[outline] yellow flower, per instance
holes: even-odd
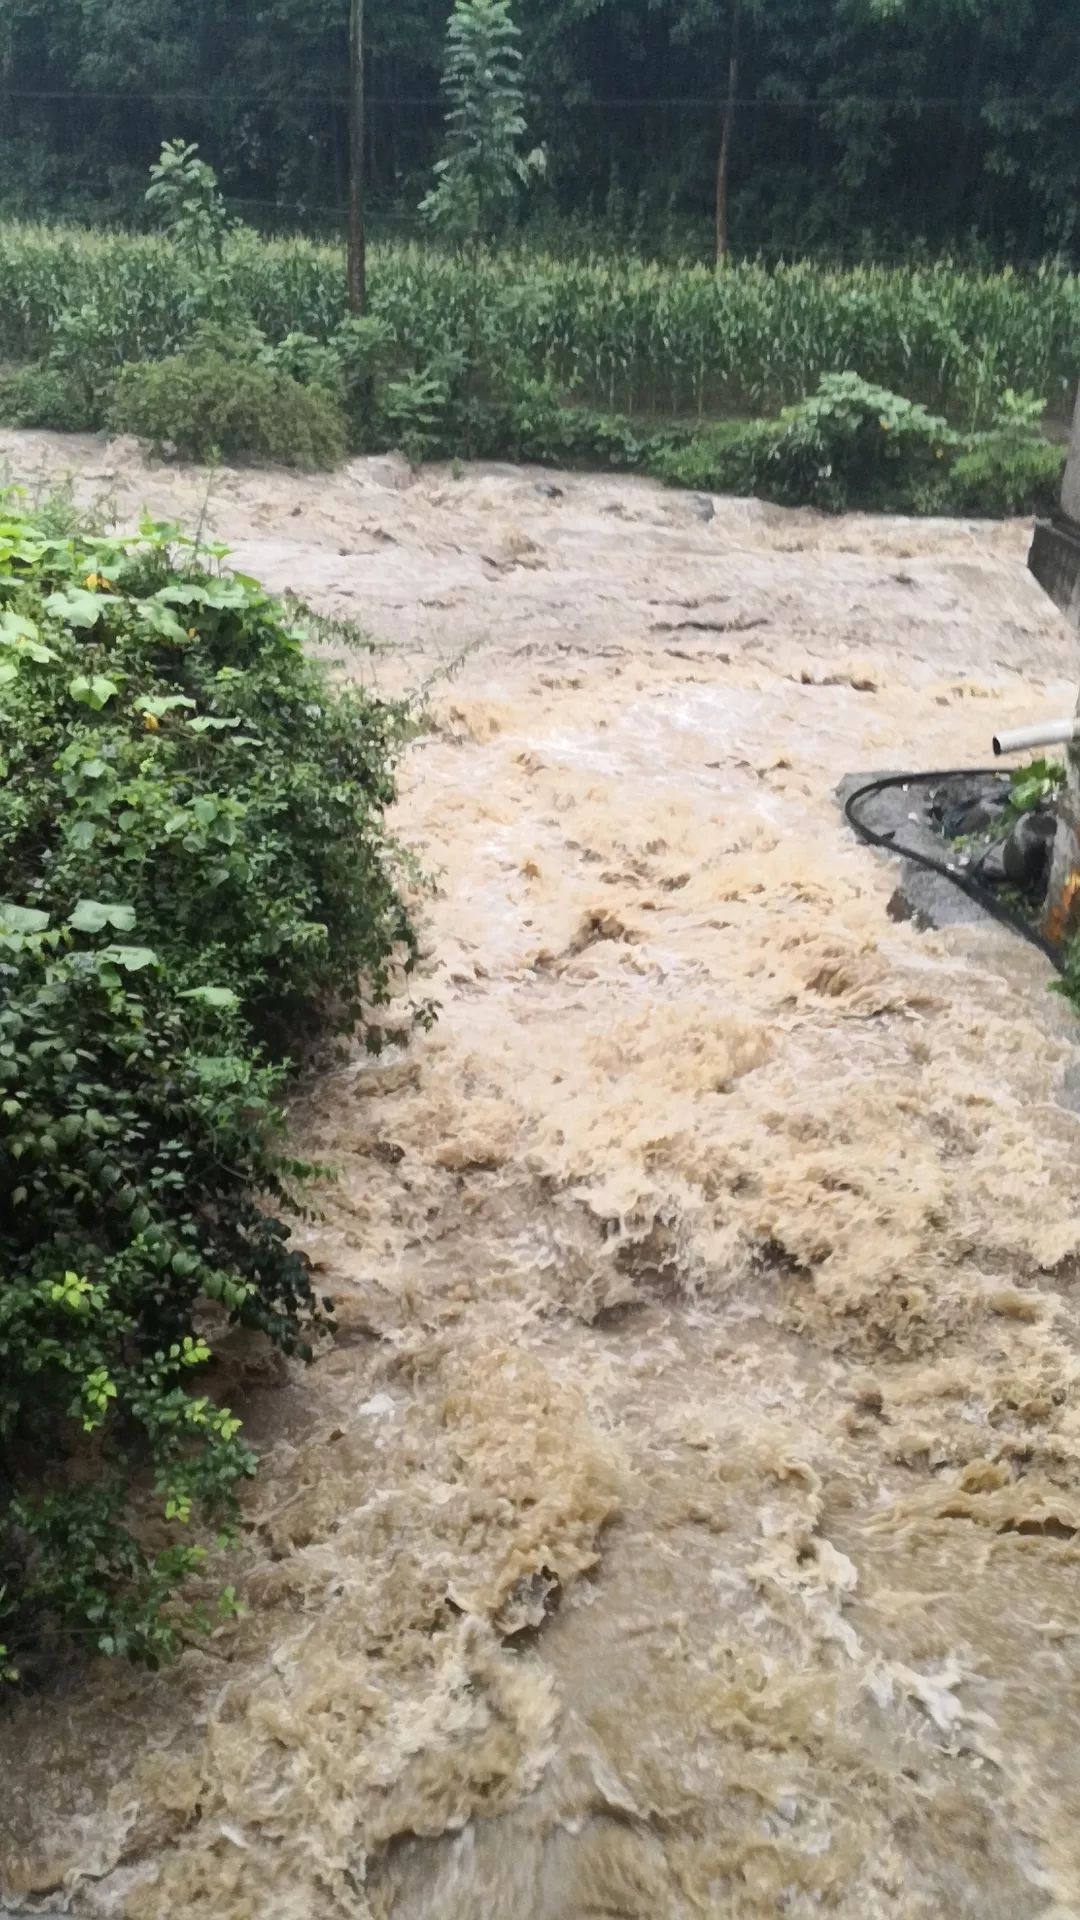
[[[156,733],[160,731],[160,723],[157,717],[152,714],[148,713],[144,715],[144,727],[147,732],[152,733]]]
[[[100,591],[112,591],[112,582],[103,575],[93,572],[86,577],[85,585],[88,590],[95,592]]]
[[[891,431],[891,423],[885,419],[881,417],[879,424],[883,432],[887,432]]]
[[[187,637],[190,639],[194,639],[199,638],[198,629],[192,626],[188,631]]]

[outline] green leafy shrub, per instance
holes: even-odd
[[[1047,513],[1059,506],[1065,463],[1064,450],[1037,438],[1019,442],[1008,436],[990,434],[974,439],[953,464],[948,482],[948,510],[959,513],[995,517]]]
[[[257,586],[149,525],[132,543],[50,532],[9,510],[0,525],[0,1636],[20,1667],[52,1626],[89,1633],[103,1650],[155,1661],[170,1649],[183,1620],[177,1589],[202,1558],[183,1532],[189,1516],[227,1520],[236,1483],[253,1469],[234,1417],[194,1384],[210,1358],[209,1315],[229,1316],[289,1351],[307,1352],[319,1320],[308,1276],[277,1213],[300,1172],[283,1150],[283,1049],[295,1035],[356,1023],[361,992],[381,1001],[415,949],[383,824],[403,715],[334,685],[303,650],[303,636]]]
[[[385,384],[379,393],[374,425],[377,443],[400,449],[415,463],[448,452],[455,437],[455,426],[462,426],[460,408],[454,408],[452,390],[455,369],[436,364],[428,368],[405,373]]]
[[[1024,814],[1037,811],[1051,805],[1066,785],[1066,769],[1062,762],[1040,758],[1011,771],[1007,816],[1011,823]]]
[[[724,423],[691,434],[662,436],[653,441],[648,458],[649,470],[671,485],[712,493],[748,496],[758,491],[768,470],[767,463],[779,431],[773,421]]]
[[[958,439],[945,422],[914,403],[851,374],[824,376],[816,393],[773,420],[725,423],[693,433],[657,438],[649,456],[649,468],[671,484],[833,511],[854,507],[901,511],[933,511],[946,494],[948,466]]]
[[[967,436],[954,461],[949,476],[947,510],[995,517],[1046,512],[1059,504],[1065,461],[1064,452],[1046,442],[1040,430],[1047,403],[1029,390],[1018,393],[1010,388],[1000,396],[989,431]]]
[[[258,362],[276,373],[287,376],[303,387],[319,387],[343,404],[345,397],[345,366],[333,342],[324,343],[303,332],[290,333],[278,346],[263,345]]]
[[[641,465],[646,443],[628,420],[588,408],[568,405],[552,383],[522,379],[510,390],[501,419],[496,418],[502,449],[516,458],[571,467],[593,465],[610,470],[633,470]]]
[[[90,302],[76,308],[65,308],[58,318],[50,341],[47,365],[58,370],[81,396],[86,418],[100,425],[121,364],[117,341],[111,333],[97,304]]]
[[[761,460],[758,492],[775,501],[841,511],[850,506],[903,509],[936,480],[938,463],[946,461],[956,439],[946,422],[919,405],[850,373],[824,376],[815,395],[782,412],[779,429]]]
[[[995,428],[982,435],[960,435],[918,405],[851,375],[824,377],[817,393],[774,421],[730,422],[692,432],[657,436],[645,452],[647,469],[670,484],[840,512],[849,507],[919,514],[962,512],[1002,516],[1050,509],[1058,500],[1065,456],[1042,439],[1038,427],[1044,405],[1030,396],[1006,395]]]
[[[218,452],[227,458],[270,462],[310,470],[331,468],[345,456],[345,429],[341,406],[322,386],[302,386],[287,374],[204,348],[162,361],[131,364],[120,369],[107,420],[114,431],[145,437],[159,450],[171,447],[186,457],[205,460]]]
[[[334,390],[344,408],[350,445],[359,450],[372,443],[375,402],[376,379],[392,361],[394,343],[390,329],[381,321],[371,316],[350,316],[331,334],[329,343],[338,369]]]

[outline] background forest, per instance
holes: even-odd
[[[730,150],[730,227],[734,253],[897,259],[946,252],[982,262],[1074,261],[1080,244],[1080,11],[1075,0],[531,0],[519,7],[530,134],[547,149],[547,179],[528,199],[532,236],[547,246],[601,245],[707,256],[713,248],[717,164],[729,94],[737,101]],[[337,230],[347,195],[347,4],[337,0],[120,0],[6,0],[0,18],[0,208],[9,215],[139,219],[147,167],[164,140],[182,133],[213,157],[231,207],[254,226]],[[368,0],[368,157],[376,232],[410,231],[441,140],[443,107],[439,92],[449,0]]]

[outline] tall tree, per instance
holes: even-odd
[[[542,163],[539,153],[524,157],[521,150],[526,130],[519,33],[510,12],[510,0],[456,0],[448,29],[444,90],[448,100],[446,150],[436,166],[436,184],[421,205],[424,215],[451,238],[476,242],[492,236],[504,223],[522,187]]]

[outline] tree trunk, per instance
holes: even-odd
[[[740,51],[742,0],[734,0],[728,90],[717,166],[716,189],[716,265],[721,266],[728,256],[729,248],[728,200],[730,161],[737,107],[740,66]]]
[[[365,72],[364,49],[364,0],[350,0],[350,84],[349,107],[350,139],[350,174],[348,228],[348,290],[350,311],[357,315],[365,314],[367,303],[365,195],[366,155]]]

